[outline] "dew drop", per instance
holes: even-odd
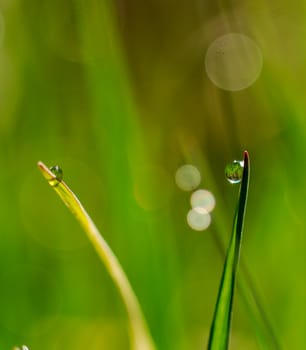
[[[57,180],[61,181],[63,178],[63,172],[61,168],[57,165],[50,167],[50,171],[55,175]]]
[[[241,161],[234,160],[233,162],[226,165],[225,170],[225,175],[228,181],[233,184],[240,183],[242,179],[242,178],[244,163],[245,162]]]

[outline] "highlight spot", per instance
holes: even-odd
[[[262,52],[255,42],[244,34],[236,33],[229,33],[218,38],[210,45],[206,53],[205,62],[205,66],[208,77],[216,86],[222,89],[230,91],[236,91],[244,89],[252,85],[257,79],[261,73],[263,62]]]
[[[201,175],[199,171],[196,167],[192,165],[187,164],[182,166],[176,171],[175,178],[176,183],[179,188],[185,191],[190,191],[198,187],[201,181]]]
[[[194,230],[198,231],[202,231],[208,228],[211,222],[211,217],[209,213],[206,209],[199,207],[195,207],[197,208],[193,208],[188,212],[187,217],[187,222],[190,227]]]
[[[210,191],[202,189],[195,191],[191,196],[190,202],[192,208],[202,208],[206,210],[207,212],[211,212],[214,208],[216,204],[216,201],[214,196]]]

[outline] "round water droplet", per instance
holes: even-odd
[[[63,172],[61,168],[57,165],[50,167],[50,171],[55,175],[57,180],[61,181],[63,178]]]
[[[230,91],[237,91],[247,88],[255,82],[261,73],[263,63],[263,59],[261,51],[255,42],[244,34],[236,33],[229,33],[216,39],[209,47],[206,53],[205,62],[205,66],[208,77],[215,85],[222,89]]]
[[[245,162],[241,161],[234,160],[233,162],[226,165],[225,170],[225,175],[228,181],[233,184],[241,182],[242,178],[244,163]]]
[[[195,207],[190,210],[187,215],[187,222],[190,227],[194,230],[198,231],[202,231],[208,228],[211,222],[211,217],[209,213],[208,213],[206,209],[199,207]]]
[[[192,165],[187,164],[182,166],[176,171],[175,178],[176,183],[179,188],[185,191],[190,191],[194,189],[200,184],[201,180],[201,175],[199,171],[196,167]]]
[[[209,191],[207,190],[202,189],[195,191],[191,196],[190,201],[192,209],[193,208],[204,208],[207,212],[211,212],[214,208],[216,203],[214,195]]]

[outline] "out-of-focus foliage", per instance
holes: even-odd
[[[128,349],[127,320],[123,305],[105,270],[77,224],[35,169],[40,158],[48,164],[62,166],[66,179],[103,232],[125,269],[138,296],[159,349],[205,349],[224,259],[216,245],[216,236],[228,244],[237,195],[237,186],[228,184],[224,178],[224,166],[247,150],[253,160],[242,257],[249,267],[264,302],[263,306],[285,348],[302,349],[306,347],[305,331],[305,192],[306,104],[304,94],[306,80],[305,5],[301,2],[226,1],[212,2],[196,1],[84,0],[50,1],[26,0],[0,0],[0,156],[2,167],[0,174],[0,349],[12,349],[15,344],[27,344],[30,350]],[[249,87],[238,91],[221,90],[209,79],[205,67],[205,56],[211,44],[219,37],[229,33],[241,33],[254,41],[262,53],[262,68],[258,77]],[[191,231],[185,217],[190,208],[190,192],[184,192],[175,185],[175,172],[184,164],[193,164],[201,173],[201,188],[211,191],[217,200],[210,227],[202,232]],[[239,292],[235,300],[231,348],[236,349],[260,349],[260,343]],[[237,69],[239,80],[246,67],[244,60]],[[230,71],[231,80],[237,76]]]

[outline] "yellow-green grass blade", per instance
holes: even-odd
[[[38,166],[45,178],[79,222],[90,240],[118,289],[121,296],[126,307],[129,319],[132,349],[137,350],[156,350],[155,346],[150,334],[144,317],[139,303],[127,277],[117,258],[102,236],[92,220],[74,193],[70,189],[65,182],[58,178],[56,176],[44,163],[38,161]]]
[[[235,287],[237,268],[239,259],[243,227],[243,224],[246,206],[249,182],[250,162],[248,152],[244,151],[244,162],[242,178],[239,196],[238,203],[234,219],[232,235],[227,252],[217,300],[208,343],[208,350],[224,350],[228,349],[228,346],[230,334],[232,307]]]

